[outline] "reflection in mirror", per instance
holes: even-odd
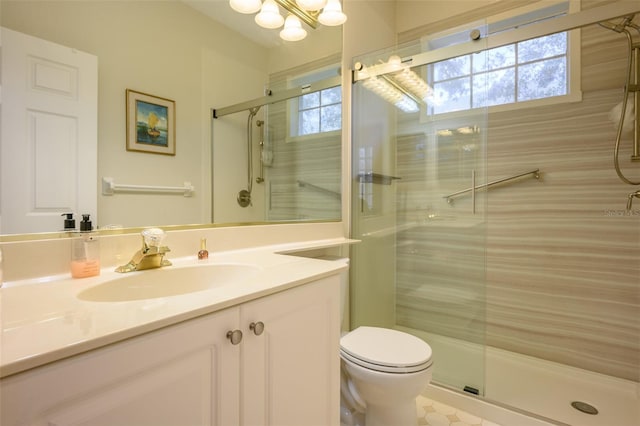
[[[68,52],[93,56],[97,63],[96,125],[94,131],[97,142],[92,154],[72,152],[75,162],[61,162],[65,154],[41,155],[40,162],[55,171],[66,170],[66,174],[57,173],[55,182],[43,194],[56,199],[31,216],[47,214],[56,219],[45,229],[20,228],[8,229],[4,220],[14,198],[3,201],[0,234],[60,231],[65,223],[61,213],[91,213],[94,223],[101,228],[210,224],[214,218],[216,224],[274,221],[339,219],[339,207],[331,206],[330,211],[294,208],[283,214],[267,209],[275,191],[286,191],[291,179],[300,181],[314,166],[295,164],[309,154],[323,164],[331,182],[310,182],[319,186],[327,183],[330,190],[339,189],[340,152],[326,151],[322,138],[294,144],[289,136],[284,136],[283,146],[301,151],[288,158],[276,153],[284,130],[291,127],[290,114],[274,114],[279,105],[263,107],[253,121],[253,175],[255,192],[251,214],[237,214],[232,211],[216,214],[214,209],[225,206],[239,207],[236,201],[238,191],[247,185],[247,152],[246,113],[226,117],[234,130],[221,138],[214,136],[221,119],[212,126],[211,109],[237,104],[261,97],[276,82],[290,88],[297,83],[292,78],[324,71],[329,65],[340,63],[342,27],[319,26],[315,31],[309,28],[307,38],[296,43],[279,40],[278,30],[263,30],[256,25],[252,15],[243,15],[231,10],[227,1],[202,2],[196,1],[35,1],[1,0],[1,22],[3,28],[61,46]],[[127,132],[125,95],[127,89],[175,102],[175,155],[126,151]],[[90,190],[80,190],[69,183],[79,169],[94,164],[92,177],[81,180],[93,191],[94,210],[78,201],[77,196],[91,194]],[[288,170],[297,170],[284,185],[274,184],[274,175],[286,158]],[[5,60],[5,54],[11,50],[3,34],[3,90],[11,61]],[[58,202],[52,187],[71,186],[63,203]],[[121,190],[103,191],[102,181],[109,178]],[[4,96],[3,114],[11,109],[8,96]],[[212,168],[212,159],[226,165],[224,170]],[[85,147],[89,138],[82,137],[74,143]],[[222,195],[232,186],[232,197],[222,200]],[[269,152],[274,156],[269,164],[262,158]],[[299,194],[289,197],[299,203],[305,202]],[[172,191],[182,187],[193,187],[193,191]],[[289,111],[291,103],[282,102],[283,109]],[[341,140],[337,129],[332,142]],[[271,151],[259,152],[269,143]],[[3,118],[3,141],[7,121]],[[258,176],[265,180],[260,183],[254,182]]]
[[[335,55],[270,76],[269,96],[248,103],[248,109],[227,115],[224,111],[235,111],[235,106],[214,110],[216,117],[213,124],[213,164],[214,182],[226,178],[224,188],[217,187],[213,195],[213,222],[254,221],[265,219],[269,221],[325,220],[340,219],[341,179],[340,161],[341,145],[341,118],[340,57]],[[230,157],[244,161],[247,167],[237,167],[238,161],[229,162]],[[244,137],[246,143],[238,143]]]

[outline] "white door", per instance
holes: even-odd
[[[1,75],[2,91],[0,145],[0,234],[6,234],[56,231],[63,228],[62,213],[91,214],[93,224],[97,222],[97,57],[77,50],[7,29],[1,28]]]

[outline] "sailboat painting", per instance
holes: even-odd
[[[171,100],[127,89],[127,151],[138,151],[170,155],[175,155],[175,102]]]

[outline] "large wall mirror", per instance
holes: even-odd
[[[258,28],[253,17],[232,11],[227,0],[111,1],[107,0],[45,1],[0,0],[0,22],[2,26],[2,170],[2,199],[0,215],[0,235],[57,232],[64,227],[63,213],[74,212],[77,225],[83,213],[91,213],[95,225],[102,229],[152,226],[340,220],[341,118],[340,66],[343,28],[319,25],[315,30],[305,25],[308,35],[303,41],[282,41],[278,31]],[[51,104],[54,93],[70,99],[82,98],[84,89],[95,95],[93,113],[90,106],[69,111],[64,104]],[[13,83],[16,48],[34,42],[25,56],[18,86]],[[28,97],[7,89],[33,83],[45,101],[29,104]],[[78,123],[82,114],[97,117],[93,134]],[[30,221],[14,225],[15,207],[27,211]],[[19,102],[24,119],[18,126],[7,112],[14,109]],[[46,56],[57,48],[70,57],[70,63]],[[144,131],[148,140],[137,148],[130,139]],[[23,136],[23,153],[5,147]],[[126,108],[136,102],[146,107],[146,116]],[[60,137],[73,132],[75,146],[59,142]],[[33,224],[39,216],[50,216],[50,225]],[[267,99],[260,108],[249,107],[260,98]],[[86,53],[88,59],[76,66],[75,60]],[[240,196],[247,189],[252,194],[248,201]],[[215,118],[212,110],[229,112]],[[88,171],[92,177],[85,179],[78,176]],[[170,138],[174,146],[161,145]],[[281,96],[297,90],[299,95]],[[322,90],[309,89],[321,83]]]

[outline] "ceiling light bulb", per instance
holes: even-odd
[[[260,12],[255,17],[255,22],[260,26],[264,28],[272,29],[279,28],[284,22],[284,18],[280,14],[278,6],[274,0],[265,0],[261,8]]]
[[[317,11],[321,9],[326,5],[327,1],[328,0],[296,0],[297,5],[301,8],[305,10],[312,11]]]
[[[326,5],[322,11],[318,16],[318,21],[324,25],[329,26],[337,26],[342,24],[347,21],[347,16],[342,12],[342,8],[339,0],[328,0]]]
[[[402,61],[400,57],[396,55],[389,56],[388,63],[392,70],[400,70],[403,68],[402,63]]]
[[[249,14],[255,13],[259,11],[261,7],[261,0],[230,0],[229,3],[231,8],[240,13]]]
[[[301,21],[294,15],[291,14],[287,16],[284,25],[284,29],[280,33],[280,37],[285,40],[290,41],[298,41],[304,39],[308,33],[302,27]]]

